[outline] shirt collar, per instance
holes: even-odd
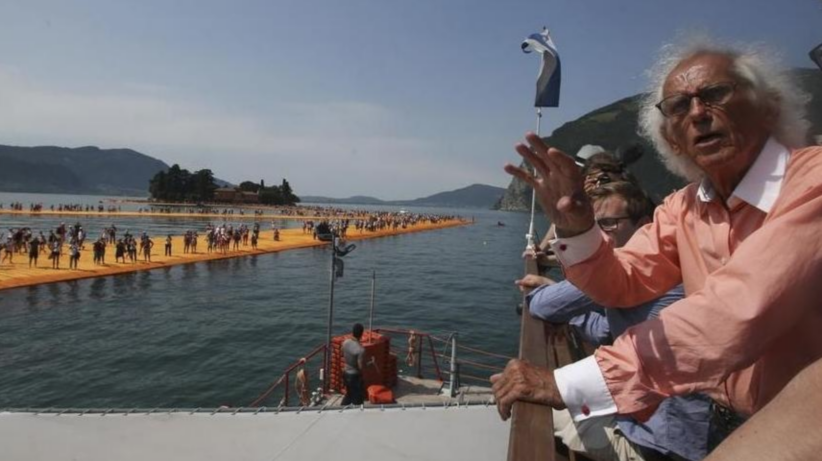
[[[732,207],[742,200],[766,213],[770,211],[780,192],[790,155],[790,151],[784,146],[772,138],[769,139],[749,170],[735,189],[727,202],[728,206]],[[703,202],[713,201],[716,197],[716,192],[706,176],[701,182],[697,191],[697,197]]]

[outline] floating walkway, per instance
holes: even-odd
[[[68,211],[46,210],[37,211],[0,209],[0,215],[35,217],[41,216],[46,217],[102,217],[106,218],[139,217],[188,218],[201,219],[205,218],[231,221],[246,220],[311,220],[315,221],[341,219],[367,219],[368,215],[353,213],[338,213],[319,215],[292,215],[277,213],[270,213],[256,214],[252,211],[240,213],[239,211],[231,214],[225,213],[161,212],[141,211]]]
[[[7,261],[0,264],[0,290],[50,283],[100,277],[161,268],[204,261],[234,258],[303,248],[323,246],[329,244],[314,239],[312,233],[303,233],[302,229],[280,229],[280,241],[273,241],[273,230],[261,231],[257,250],[241,244],[238,250],[230,250],[225,253],[217,252],[207,253],[207,244],[203,235],[199,236],[197,253],[183,254],[183,236],[174,236],[172,244],[172,256],[164,256],[166,236],[153,236],[154,245],[151,252],[151,262],[145,261],[142,254],[138,255],[138,262],[115,263],[115,249],[111,244],[106,247],[105,264],[97,265],[93,262],[92,242],[86,241],[77,269],[69,269],[68,245],[64,245],[58,269],[52,268],[52,261],[48,257],[48,250],[40,254],[37,267],[28,267],[28,254],[15,253],[11,264]],[[455,219],[436,223],[420,223],[406,228],[388,229],[373,232],[365,231],[361,233],[351,227],[346,240],[353,241],[397,235],[466,225],[470,222]]]

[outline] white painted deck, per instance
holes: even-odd
[[[493,404],[427,407],[308,410],[258,413],[204,413],[178,412],[86,414],[25,413],[8,412],[0,413],[0,459],[7,461],[75,461],[217,460],[290,461],[322,460],[337,461],[438,460],[505,460],[510,425],[501,421]]]

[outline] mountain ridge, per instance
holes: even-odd
[[[142,196],[148,194],[149,181],[157,172],[168,170],[169,166],[163,161],[138,151],[128,148],[103,149],[97,146],[65,147],[50,145],[26,146],[0,145],[0,190],[7,192],[50,193],[128,196]],[[224,181],[214,178],[218,185],[230,184]]]
[[[473,184],[459,189],[436,193],[428,196],[410,200],[383,200],[369,196],[354,196],[346,198],[335,198],[320,196],[300,196],[302,203],[317,203],[359,205],[419,206],[424,207],[439,207],[490,208],[499,201],[506,189],[499,187],[481,184]]]

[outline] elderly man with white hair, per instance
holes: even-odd
[[[640,124],[671,170],[693,183],[669,196],[656,210],[653,222],[640,229],[624,247],[616,249],[595,225],[592,207],[582,190],[582,179],[574,161],[530,132],[516,150],[536,168],[538,176],[508,164],[506,171],[533,186],[549,219],[556,225],[558,238],[551,243],[565,269],[567,278],[595,301],[609,307],[633,306],[651,299],[683,282],[686,298],[666,308],[659,317],[628,330],[611,347],[600,347],[592,357],[551,372],[520,361],[511,361],[504,372],[491,378],[502,418],[509,418],[514,401],[521,399],[568,409],[576,421],[612,413],[629,414],[643,420],[666,397],[703,391],[717,402],[717,421],[731,422],[751,415],[768,403],[795,375],[822,355],[822,147],[808,147],[808,123],[805,119],[806,94],[758,50],[742,51],[702,43],[671,50],[656,68],[654,87],[641,107]]]

